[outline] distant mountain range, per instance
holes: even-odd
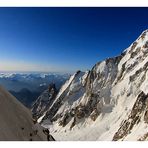
[[[70,74],[49,73],[0,73],[0,85],[4,86],[12,94],[21,102],[27,107],[30,108],[32,105],[35,100],[36,102],[36,100],[43,91],[47,89],[50,84],[53,83],[56,85],[57,90],[60,89],[60,88],[70,76]]]
[[[32,91],[34,91],[39,88],[37,87],[43,86],[47,86],[51,83],[55,83],[58,90],[68,77],[69,79],[70,74],[66,74],[50,73],[0,73],[0,84],[4,86],[8,90],[12,90],[16,92],[20,91],[21,89],[26,88]]]

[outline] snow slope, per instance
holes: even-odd
[[[43,129],[38,123],[34,123],[32,117],[31,112],[18,101],[8,92],[3,88],[0,85],[0,140],[3,141],[40,141],[47,140],[47,136],[44,134]]]
[[[148,94],[148,83],[147,85],[148,77],[148,29],[142,33],[138,39],[119,56],[113,58],[109,58],[104,61],[98,63],[89,71],[85,73],[79,71],[70,78],[62,88],[53,103],[48,109],[40,121],[43,126],[49,128],[53,136],[58,140],[115,140],[113,141],[122,140],[148,140]]]

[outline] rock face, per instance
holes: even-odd
[[[51,132],[57,140],[148,140],[148,104],[147,106],[148,91],[148,30],[145,30],[140,36],[137,40],[120,55],[113,58],[109,58],[104,61],[97,63],[90,71],[84,72],[79,71],[74,74],[63,86],[53,102],[48,108],[42,118],[40,118],[41,123],[44,127],[49,128]]]
[[[34,117],[38,118],[42,116],[51,105],[53,102],[57,94],[57,90],[55,86],[55,84],[50,84],[47,90],[44,91],[38,98],[35,102],[32,107],[32,110],[31,110],[33,114]]]
[[[139,122],[143,119],[141,119],[144,114],[144,121],[147,122],[147,109],[148,105],[147,107],[148,103],[147,105],[148,99],[148,95],[145,95],[144,92],[141,92],[138,96],[136,101],[131,111],[130,115],[129,115],[127,120],[123,121],[120,128],[119,129],[115,134],[113,138],[114,141],[116,141],[120,139],[124,139],[124,137],[126,137],[132,130],[134,126],[139,124]]]
[[[37,123],[33,122],[32,116],[30,111],[19,102],[19,101],[3,88],[1,86],[0,89],[0,140],[3,141],[44,141],[42,140],[46,141],[48,140],[47,135],[45,135],[43,131],[44,129]],[[52,140],[51,138],[50,140]]]

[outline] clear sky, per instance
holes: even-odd
[[[38,71],[61,72],[65,72],[74,71],[79,69],[84,70],[90,69],[95,63],[106,58],[118,55],[126,48],[140,35],[142,31],[148,28],[148,8],[0,8],[0,71]]]

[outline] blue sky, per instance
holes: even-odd
[[[118,55],[126,48],[140,35],[142,31],[148,28],[148,8],[0,8],[0,71],[39,71],[64,72],[75,71],[79,69],[84,70],[90,69],[95,63],[106,58]]]

